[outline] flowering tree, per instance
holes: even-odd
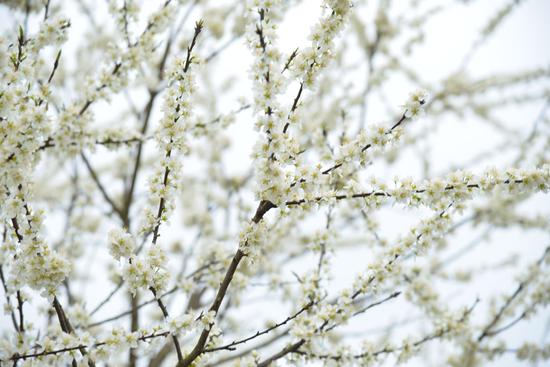
[[[546,111],[550,73],[547,68],[533,68],[510,73],[471,75],[468,68],[473,58],[523,2],[504,1],[494,8],[457,69],[431,82],[424,68],[408,61],[423,48],[428,21],[450,10],[476,5],[458,1],[316,0],[310,34],[299,35],[300,24],[287,22],[303,1],[261,0],[243,1],[171,0],[152,2],[133,0],[87,1],[9,0],[1,7],[4,26],[0,41],[0,197],[1,231],[0,273],[5,314],[0,319],[0,366],[71,365],[186,366],[351,365],[376,366],[400,363],[460,366],[483,366],[493,360],[540,361],[550,360],[550,343],[513,330],[542,321],[550,300],[550,259],[548,210],[550,121]],[[470,120],[487,134],[485,150],[465,149],[472,158],[442,165],[431,149],[441,143],[444,126],[458,120]],[[296,34],[289,48],[277,39],[285,28]],[[533,125],[528,122],[529,107],[542,107]],[[512,228],[516,234],[511,245],[498,236]],[[467,149],[473,133],[454,137]],[[520,121],[509,111],[522,111]]]

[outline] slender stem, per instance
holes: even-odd
[[[497,334],[491,334],[491,331],[498,323],[504,315],[505,311],[509,308],[512,303],[526,287],[528,284],[528,279],[520,282],[515,290],[506,300],[499,310],[488,324],[486,325],[477,339],[478,343],[482,341],[486,337]],[[546,257],[550,252],[550,246],[545,249],[543,254],[536,264],[539,266],[541,265]]]
[[[18,326],[15,314],[12,308],[11,307],[11,299],[10,299],[3,271],[2,265],[0,263],[0,280],[1,280],[6,299],[6,303],[9,305],[11,318],[14,327],[16,332],[19,332],[19,326]]]
[[[135,187],[138,174],[141,167],[141,159],[143,148],[143,141],[140,140],[137,145],[136,152],[136,157],[134,161],[133,171],[132,172],[129,186],[126,192],[122,213],[123,213],[124,218],[128,218],[131,204],[132,204]],[[144,116],[140,132],[144,136],[147,131],[152,111],[157,93],[156,91],[149,91],[149,99],[145,107],[144,111]]]
[[[103,197],[109,204],[112,210],[119,215],[119,217],[123,218],[123,213],[114,202],[107,192],[105,188],[100,181],[98,176],[96,172],[91,165],[91,164],[87,158],[84,153],[81,153],[81,157],[83,160],[93,180],[100,191]]]
[[[18,290],[16,293],[16,295],[18,303],[19,323],[19,331],[22,333],[26,332],[25,331],[24,319],[23,306],[24,301],[23,300],[21,294],[22,293]]]
[[[237,345],[243,344],[258,337],[266,334],[286,324],[292,320],[296,318],[315,304],[314,302],[309,302],[298,311],[285,319],[281,322],[277,323],[272,326],[261,331],[258,331],[254,334],[246,338],[234,341],[228,344],[213,348],[205,349],[204,352],[212,352],[222,350],[235,350]]]
[[[178,361],[182,361],[183,357],[180,345],[177,337],[175,334],[171,334],[174,344],[177,353]],[[169,315],[167,309],[162,300],[159,296],[156,300],[162,312],[165,319],[169,317]],[[157,293],[155,289],[151,286],[150,289],[154,296],[157,297]]]
[[[36,358],[64,353],[79,350],[85,350],[91,348],[96,348],[107,344],[107,342],[99,342],[92,345],[86,345],[82,344],[75,346],[52,350],[40,352],[30,353],[20,355],[16,354],[9,359],[10,360],[15,362],[19,360],[23,360],[32,358]],[[165,337],[171,332],[167,331],[157,332],[139,337],[138,340],[141,341],[145,341],[156,338],[161,337]]]
[[[55,310],[62,330],[65,333],[70,334],[75,332],[70,322],[67,317],[65,312],[57,297],[54,297],[53,304]],[[76,349],[78,349],[83,356],[87,354],[86,347],[80,347]],[[88,365],[91,367],[95,367],[95,364],[92,359],[88,359]]]
[[[214,300],[208,311],[217,313],[226,294],[235,273],[240,262],[245,255],[239,248],[235,254],[229,266],[217,292]],[[196,344],[190,353],[185,358],[183,361],[178,362],[177,367],[186,367],[191,365],[196,358],[204,352],[204,347],[208,339],[209,334],[211,330],[211,325],[204,328]],[[276,206],[272,203],[263,199],[259,204],[255,214],[252,219],[253,223],[258,223],[262,220],[264,215],[271,209]]]

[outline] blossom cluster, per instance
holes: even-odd
[[[138,348],[142,345],[153,344],[158,340],[163,339],[169,334],[178,335],[188,334],[205,325],[212,325],[214,316],[211,311],[200,315],[195,315],[187,313],[177,317],[170,318],[160,324],[150,328],[142,328],[136,331],[130,331],[120,327],[111,328],[108,332],[95,335],[88,332],[73,333],[69,334],[56,332],[39,340],[32,345],[30,339],[20,343],[11,343],[5,339],[0,339],[0,362],[22,360],[26,363],[37,363],[41,362],[45,365],[69,363],[74,359],[82,365],[88,365],[88,361],[116,361],[116,353]],[[87,354],[81,355],[77,351],[86,349]]]
[[[315,25],[310,36],[312,46],[302,51],[295,51],[284,64],[281,55],[276,46],[276,21],[280,16],[280,3],[271,1],[265,2],[252,1],[250,18],[254,20],[259,17],[259,21],[251,21],[247,35],[248,44],[255,58],[251,73],[251,78],[254,84],[254,109],[261,114],[257,121],[257,127],[266,134],[266,138],[257,142],[253,155],[255,162],[257,193],[258,198],[278,204],[284,203],[285,198],[298,196],[302,188],[291,183],[299,181],[305,182],[304,169],[298,157],[301,149],[296,139],[287,131],[290,125],[298,122],[299,101],[304,88],[311,88],[316,75],[327,66],[332,57],[333,40],[342,29],[351,4],[345,1],[327,1],[323,6],[329,14]],[[292,71],[294,77],[301,81],[298,91],[291,106],[285,109],[278,98],[287,90],[289,82],[284,73],[287,69]]]
[[[262,221],[258,223],[249,222],[245,227],[239,234],[239,249],[246,255],[253,259],[257,257],[257,253],[260,251],[260,247],[264,241],[267,235],[267,227],[266,222]]]
[[[46,21],[36,34],[29,38],[20,27],[18,38],[10,43],[0,36],[0,46],[2,50],[0,58],[0,77],[5,82],[0,93],[0,113],[1,118],[0,133],[3,137],[0,146],[0,184],[3,203],[7,200],[3,195],[14,195],[21,179],[29,176],[38,161],[40,149],[51,130],[51,125],[47,111],[47,103],[50,93],[50,88],[48,84],[40,83],[37,79],[47,78],[47,72],[44,68],[44,61],[40,52],[47,46],[59,46],[66,40],[66,33],[70,23],[65,19],[59,18]],[[4,193],[5,187],[9,191]]]
[[[497,190],[502,193],[513,194],[529,193],[534,190],[544,192],[549,191],[550,165],[544,165],[540,168],[528,169],[508,169],[503,171],[492,168],[480,174],[463,171],[456,171],[443,178],[438,178],[416,182],[409,178],[396,179],[392,187],[373,176],[369,181],[370,190],[362,191],[357,183],[349,183],[343,192],[330,191],[319,196],[309,195],[305,198],[287,202],[287,205],[308,204],[319,202],[333,203],[339,200],[348,199],[363,199],[366,206],[378,206],[383,202],[391,199],[409,206],[417,206],[424,205],[436,210],[442,210],[452,203],[464,201],[470,198],[477,192],[488,192]]]
[[[168,27],[175,13],[173,1],[165,1],[161,7],[150,15],[145,28],[139,35],[136,41],[130,44],[114,45],[109,50],[106,60],[101,66],[98,75],[89,76],[81,94],[75,101],[61,111],[56,122],[56,127],[52,137],[58,152],[69,152],[74,155],[81,151],[83,147],[92,147],[94,142],[90,125],[92,114],[89,107],[94,103],[101,100],[108,100],[110,96],[120,91],[130,83],[132,72],[147,62],[151,62],[151,52],[156,47],[155,43],[156,37]]]
[[[468,319],[471,309],[467,309],[450,315],[442,322],[433,329],[431,333],[423,337],[406,337],[397,344],[387,342],[381,345],[377,345],[368,340],[364,340],[360,349],[353,351],[351,347],[344,345],[340,345],[331,348],[328,354],[325,346],[314,343],[308,343],[301,347],[298,353],[305,361],[325,360],[327,364],[351,366],[369,366],[374,365],[389,355],[395,354],[397,363],[405,363],[410,359],[415,356],[425,342],[434,339],[442,339],[449,338],[463,331],[468,325]]]
[[[130,258],[134,254],[135,248],[135,242],[132,236],[128,233],[120,228],[116,228],[111,230],[108,235],[109,237],[109,251],[112,257],[116,260],[123,258]]]
[[[265,134],[257,143],[254,154],[256,169],[259,173],[257,178],[259,198],[277,202],[277,183],[285,179],[285,163],[294,152],[291,139],[283,133],[284,110],[278,99],[286,87],[287,83],[281,72],[281,56],[276,43],[276,22],[280,17],[281,6],[280,1],[252,1],[249,7],[249,28],[247,32],[247,39],[248,45],[254,57],[254,62],[251,68],[250,77],[253,83],[254,101],[254,111],[260,114],[255,126]],[[275,180],[271,180],[261,173],[272,172]]]
[[[130,234],[121,229],[114,229],[109,232],[109,251],[115,260],[123,259],[122,277],[130,291],[134,295],[140,290],[146,290],[155,289],[156,293],[165,291],[169,277],[169,274],[166,268],[167,257],[161,246],[151,246],[144,255],[135,253],[135,240]]]
[[[273,1],[261,1],[253,0],[249,6],[249,28],[246,34],[248,46],[254,57],[254,61],[250,71],[250,77],[253,81],[254,103],[255,110],[263,113],[266,116],[258,121],[258,126],[263,127],[267,130],[273,130],[276,121],[270,115],[281,113],[277,98],[285,86],[285,80],[281,74],[281,54],[277,47],[277,26],[276,22],[281,19],[281,1],[277,0]]]
[[[355,303],[356,298],[365,294],[377,294],[382,286],[390,278],[395,279],[402,271],[397,261],[412,253],[417,254],[424,252],[438,242],[446,232],[452,223],[448,209],[422,221],[397,242],[397,244],[386,249],[383,254],[377,256],[377,261],[370,264],[367,272],[356,278],[353,288],[344,289],[337,297],[337,302],[318,307],[318,311],[311,315],[305,315],[297,319],[293,325],[292,334],[303,340],[309,340],[315,335],[322,335],[325,329],[330,330],[336,325],[341,324],[357,313]],[[440,320],[436,327],[435,335],[447,335],[452,331],[456,333],[464,326],[464,317],[457,318],[451,313],[442,311],[438,309],[437,295],[430,291],[420,283],[414,282],[411,290],[420,298],[419,303],[433,310]],[[345,352],[351,358],[350,362],[360,357],[361,361],[365,357],[374,358],[377,354],[370,349],[359,354],[351,355],[345,351],[331,355],[331,359],[346,360]],[[401,353],[399,358],[405,358],[405,354]],[[401,347],[395,350],[409,350]]]
[[[4,261],[9,269],[11,275],[8,282],[12,291],[27,286],[41,292],[46,296],[51,297],[70,271],[70,265],[62,255],[51,249],[42,236],[43,213],[39,210],[33,211],[29,202],[32,198],[33,191],[31,177],[32,173],[39,161],[40,155],[39,151],[51,130],[47,107],[50,90],[48,85],[38,82],[36,78],[43,78],[45,73],[41,51],[48,46],[59,46],[65,41],[67,28],[71,25],[66,19],[56,18],[44,22],[36,34],[29,38],[20,27],[18,38],[9,46],[4,39],[0,37],[0,47],[3,51],[0,57],[0,77],[5,82],[0,93],[0,133],[3,137],[0,144],[0,208],[1,218],[4,223],[10,223],[9,240],[2,244]],[[9,258],[13,259],[10,265]]]
[[[322,69],[326,68],[328,64],[334,57],[334,40],[342,30],[347,21],[352,6],[352,2],[347,0],[325,0],[322,5],[325,14],[313,28],[309,37],[311,41],[311,45],[304,50],[300,51],[293,65],[293,71],[296,76],[302,80],[306,87],[311,88],[314,84],[317,76]]]
[[[161,158],[159,164],[154,173],[149,179],[149,204],[144,211],[144,219],[140,230],[143,233],[150,233],[163,222],[168,221],[169,215],[175,208],[175,204],[174,197],[178,187],[181,169],[181,164],[178,159],[171,156]],[[160,216],[158,208],[161,207]]]
[[[542,347],[533,343],[525,343],[517,349],[516,354],[518,359],[522,361],[525,360],[534,363],[541,361],[545,361],[550,359],[550,345],[548,344]]]
[[[422,90],[418,90],[411,93],[408,100],[403,106],[404,112],[404,116],[408,118],[415,119],[421,117],[425,114],[425,106],[428,102],[428,95],[426,91]]]
[[[202,22],[198,22],[195,28],[195,34],[187,53],[187,57],[177,59],[174,63],[170,75],[172,82],[167,89],[163,107],[164,115],[160,122],[155,134],[155,138],[161,154],[160,165],[157,166],[155,174],[151,176],[149,183],[150,193],[149,200],[153,205],[148,207],[145,212],[145,220],[140,230],[146,233],[153,231],[163,222],[167,220],[174,207],[174,198],[178,185],[181,169],[179,154],[185,153],[186,149],[185,138],[185,132],[190,128],[191,108],[191,98],[194,92],[195,84],[192,70],[194,61],[194,57],[191,53],[197,38],[202,29]]]
[[[166,256],[162,249],[158,246],[154,246],[149,249],[145,257],[129,258],[123,269],[123,278],[131,292],[134,296],[139,289],[148,289],[153,288],[157,291],[161,292],[165,290],[168,281],[169,275],[165,268]]]
[[[403,128],[399,127],[392,130],[381,124],[373,124],[366,129],[362,129],[355,138],[347,142],[343,142],[339,149],[332,166],[322,171],[330,173],[333,169],[344,170],[356,160],[363,167],[376,155],[386,150],[399,141],[403,132]]]
[[[24,216],[19,213],[13,216],[13,221],[18,224],[13,229],[12,242],[17,240],[18,245],[9,245],[4,256],[13,258],[10,269],[10,281],[11,289],[20,289],[24,286],[28,286],[33,289],[39,291],[45,296],[49,298],[53,296],[59,286],[68,275],[71,269],[71,266],[68,260],[54,250],[45,242],[40,233],[42,231],[43,213],[39,211],[37,212],[27,212]],[[23,204],[24,211],[30,210]]]

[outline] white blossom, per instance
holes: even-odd
[[[135,248],[135,242],[133,238],[130,234],[119,228],[114,228],[109,233],[109,241],[110,245],[109,250],[110,254],[117,260],[120,258],[130,258],[134,254]]]

